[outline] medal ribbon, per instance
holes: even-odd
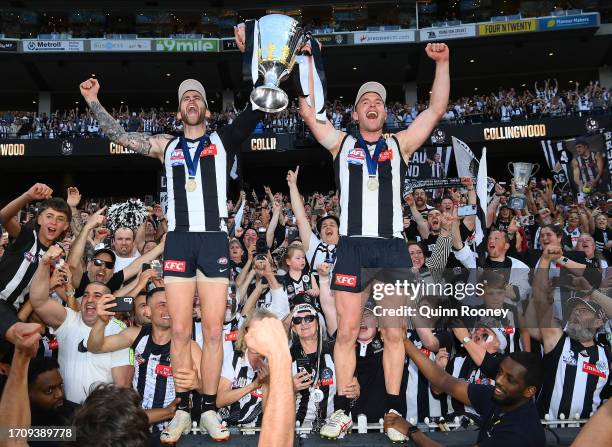
[[[189,151],[189,147],[184,136],[181,136],[179,140],[179,145],[182,150],[190,179],[196,178],[195,177],[199,160],[201,153],[205,147],[210,146],[211,142],[208,136],[204,135],[200,140],[194,154],[193,160],[191,157]]]
[[[375,150],[372,156],[365,141],[361,135],[358,135],[357,142],[359,147],[363,148],[365,155],[366,163],[368,171],[369,177],[375,177],[376,175],[378,165],[378,161],[380,154],[383,150],[387,148],[386,142],[382,137],[377,141]]]

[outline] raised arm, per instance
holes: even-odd
[[[28,205],[31,201],[48,199],[52,196],[53,190],[46,185],[41,183],[36,183],[27,191],[9,203],[0,210],[0,224],[4,227],[11,237],[15,238],[18,237],[21,231],[21,225],[12,219],[19,213],[19,211],[23,208]]]
[[[278,225],[281,209],[280,203],[273,201],[273,214],[266,231],[266,240],[267,246],[271,249],[273,245],[275,232]]]
[[[447,373],[441,368],[422,354],[420,350],[416,348],[412,341],[405,339],[404,344],[406,354],[411,358],[416,365],[418,369],[428,380],[432,386],[441,392],[448,394],[466,405],[472,406],[468,396],[468,382],[457,379]]]
[[[92,215],[85,224],[73,243],[72,244],[66,261],[72,273],[72,285],[76,288],[80,285],[84,272],[83,259],[88,236],[91,230],[102,224],[105,219],[104,213],[106,209],[106,207],[101,208]]]
[[[560,248],[548,246],[544,248],[538,267],[535,271],[532,290],[533,292],[532,300],[545,354],[551,352],[557,344],[563,333],[558,321],[553,316],[553,299],[548,277],[551,262],[563,255]]]
[[[115,298],[112,294],[105,294],[97,301],[96,308],[98,318],[91,329],[87,343],[87,348],[89,352],[96,353],[104,353],[116,351],[130,347],[140,332],[140,328],[135,326],[130,327],[114,335],[104,336],[105,329],[110,319],[115,313],[107,310],[116,305]]]
[[[142,265],[160,257],[163,253],[165,245],[165,235],[158,245],[151,250],[145,254],[137,258],[133,261],[128,266],[123,269],[124,277],[124,281],[136,276],[141,270]]]
[[[299,190],[297,186],[297,182],[299,171],[299,167],[298,165],[294,171],[288,171],[287,176],[287,180],[290,196],[291,206],[296,222],[304,250],[307,252],[309,248],[310,239],[312,232],[312,228],[306,214],[305,210]]]
[[[123,128],[105,109],[99,101],[97,96],[100,88],[98,80],[91,78],[80,84],[80,91],[95,117],[99,121],[100,128],[109,139],[114,142],[132,150],[140,154],[156,158],[162,161],[164,150],[168,142],[175,137],[167,134],[161,134],[150,136],[137,132],[126,132]]]
[[[316,140],[335,157],[338,153],[342,142],[346,134],[334,128],[329,120],[319,121],[316,118],[314,95],[313,68],[314,64],[312,56],[308,56],[308,61],[309,67],[308,71],[309,75],[309,91],[313,92],[310,101],[311,105],[309,105],[305,97],[299,97],[299,114],[312,133]]]
[[[417,116],[413,123],[406,129],[395,134],[400,144],[400,150],[405,161],[408,161],[413,152],[417,150],[427,139],[446,111],[450,92],[449,55],[449,50],[445,43],[429,43],[425,49],[428,57],[436,62],[435,78],[432,86],[429,107]]]
[[[319,299],[327,326],[328,335],[333,336],[337,329],[337,313],[334,295],[330,288],[330,271],[331,267],[329,263],[322,262],[317,267],[317,271],[319,275]]]
[[[33,309],[40,317],[45,324],[55,329],[62,325],[66,318],[66,309],[59,303],[49,297],[50,281],[50,267],[60,256],[62,252],[61,248],[55,245],[50,247],[40,261],[32,279],[32,284],[30,290],[30,300]]]
[[[416,223],[419,234],[423,239],[428,239],[430,231],[429,230],[429,225],[427,221],[423,218],[421,214],[416,207],[414,199],[412,194],[409,194],[405,200],[409,207],[413,218]]]

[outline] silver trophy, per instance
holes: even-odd
[[[515,193],[509,198],[509,207],[513,209],[521,209],[526,208],[527,204],[526,197],[524,193],[525,189],[529,183],[531,177],[539,171],[539,164],[535,163],[517,162],[509,162],[507,166],[514,179],[515,189]]]
[[[258,52],[258,72],[259,78],[263,78],[263,84],[253,90],[250,96],[251,101],[260,109],[268,113],[275,113],[284,110],[290,101],[286,92],[279,88],[279,84],[288,77],[294,65],[296,55],[305,42],[304,33],[298,22],[289,16],[277,14],[273,14],[265,16],[258,20],[258,46],[253,50]]]

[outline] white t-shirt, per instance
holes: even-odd
[[[95,354],[85,351],[91,328],[85,324],[79,312],[66,308],[66,319],[55,331],[59,346],[58,359],[63,380],[66,399],[76,403],[82,403],[88,395],[93,384],[100,383],[113,383],[111,369],[115,367],[130,365],[130,358],[129,349],[124,349],[110,353]],[[119,320],[111,319],[105,330],[105,336],[117,334],[127,327]]]
[[[132,257],[121,257],[117,255],[116,258],[114,269],[115,273],[121,270],[122,270],[129,265],[136,259],[141,255],[137,253],[137,255]]]

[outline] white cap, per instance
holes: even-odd
[[[200,93],[205,104],[208,109],[208,105],[205,90],[202,84],[198,81],[194,79],[185,79],[180,85],[178,91],[178,100],[180,104],[183,95],[188,91],[195,91]]]
[[[386,102],[386,91],[385,87],[381,84],[374,81],[370,81],[365,83],[359,88],[354,105],[356,107],[358,102],[365,93],[371,92],[376,93],[382,98],[383,102]]]

